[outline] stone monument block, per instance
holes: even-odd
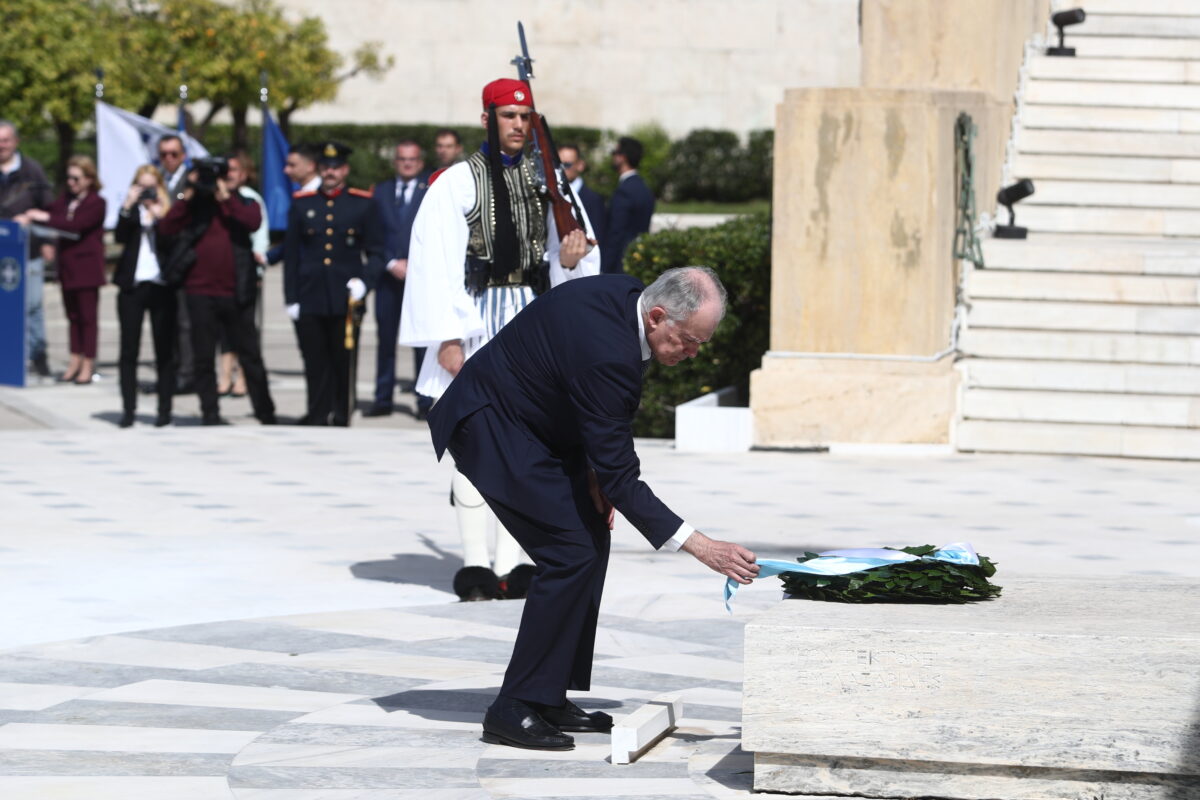
[[[746,626],[742,748],[755,754],[755,790],[824,797],[1040,800],[1197,800],[1200,796],[1200,585],[1194,579],[1137,578],[1000,580],[1005,592],[994,601],[964,605],[884,604],[852,605],[788,599]]]

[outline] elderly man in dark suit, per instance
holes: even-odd
[[[608,557],[614,506],[657,548],[682,549],[721,574],[747,584],[758,571],[754,554],[737,544],[713,540],[688,525],[642,482],[631,428],[650,358],[668,367],[694,356],[715,330],[724,312],[724,290],[714,272],[700,266],[668,270],[646,290],[634,277],[602,275],[570,281],[538,297],[467,362],[430,414],[431,433],[439,459],[446,449],[536,565],[512,655],[500,692],[483,720],[484,741],[533,749],[566,750],[575,746],[567,732],[603,732],[611,728],[612,718],[600,712],[585,713],[566,698],[566,691],[589,689],[595,631]]]
[[[619,183],[610,200],[606,234],[601,243],[602,258],[601,273],[622,273],[626,248],[641,234],[649,230],[655,206],[655,197],[637,170],[643,155],[643,146],[639,140],[629,137],[621,137],[612,155],[612,163],[619,176]]]
[[[385,270],[376,288],[375,310],[377,323],[376,389],[373,405],[364,415],[373,417],[390,415],[393,410],[396,352],[413,221],[428,188],[428,177],[424,170],[424,154],[417,142],[406,140],[396,145],[394,157],[396,176],[377,185],[374,191],[374,197],[386,229]],[[416,417],[423,420],[432,402],[432,398],[417,395]],[[414,382],[424,355],[424,347],[414,352]]]

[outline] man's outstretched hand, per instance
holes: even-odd
[[[681,548],[715,571],[737,581],[742,584],[749,584],[759,571],[759,566],[754,563],[756,558],[754,553],[735,543],[711,539],[699,531],[694,531]]]

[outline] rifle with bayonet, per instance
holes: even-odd
[[[582,230],[586,237],[588,233],[583,214],[576,197],[569,189],[569,184],[552,139],[548,122],[531,106],[531,120],[532,140],[531,153],[534,169],[550,202],[559,241],[574,230]],[[533,79],[533,60],[530,56],[522,22],[517,22],[521,51],[511,62],[517,67],[519,79],[527,83]],[[588,244],[595,247],[596,241],[589,237]]]

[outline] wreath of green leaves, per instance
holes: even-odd
[[[996,571],[995,563],[980,554],[978,566],[957,564],[931,559],[896,563],[845,575],[818,575],[796,572],[779,574],[787,594],[800,598],[851,603],[892,602],[962,603],[988,599],[1000,595],[1002,587],[988,582]],[[917,557],[929,556],[939,549],[935,546],[926,545],[901,548],[893,548]],[[802,563],[819,557],[819,553],[807,552],[797,560]]]

